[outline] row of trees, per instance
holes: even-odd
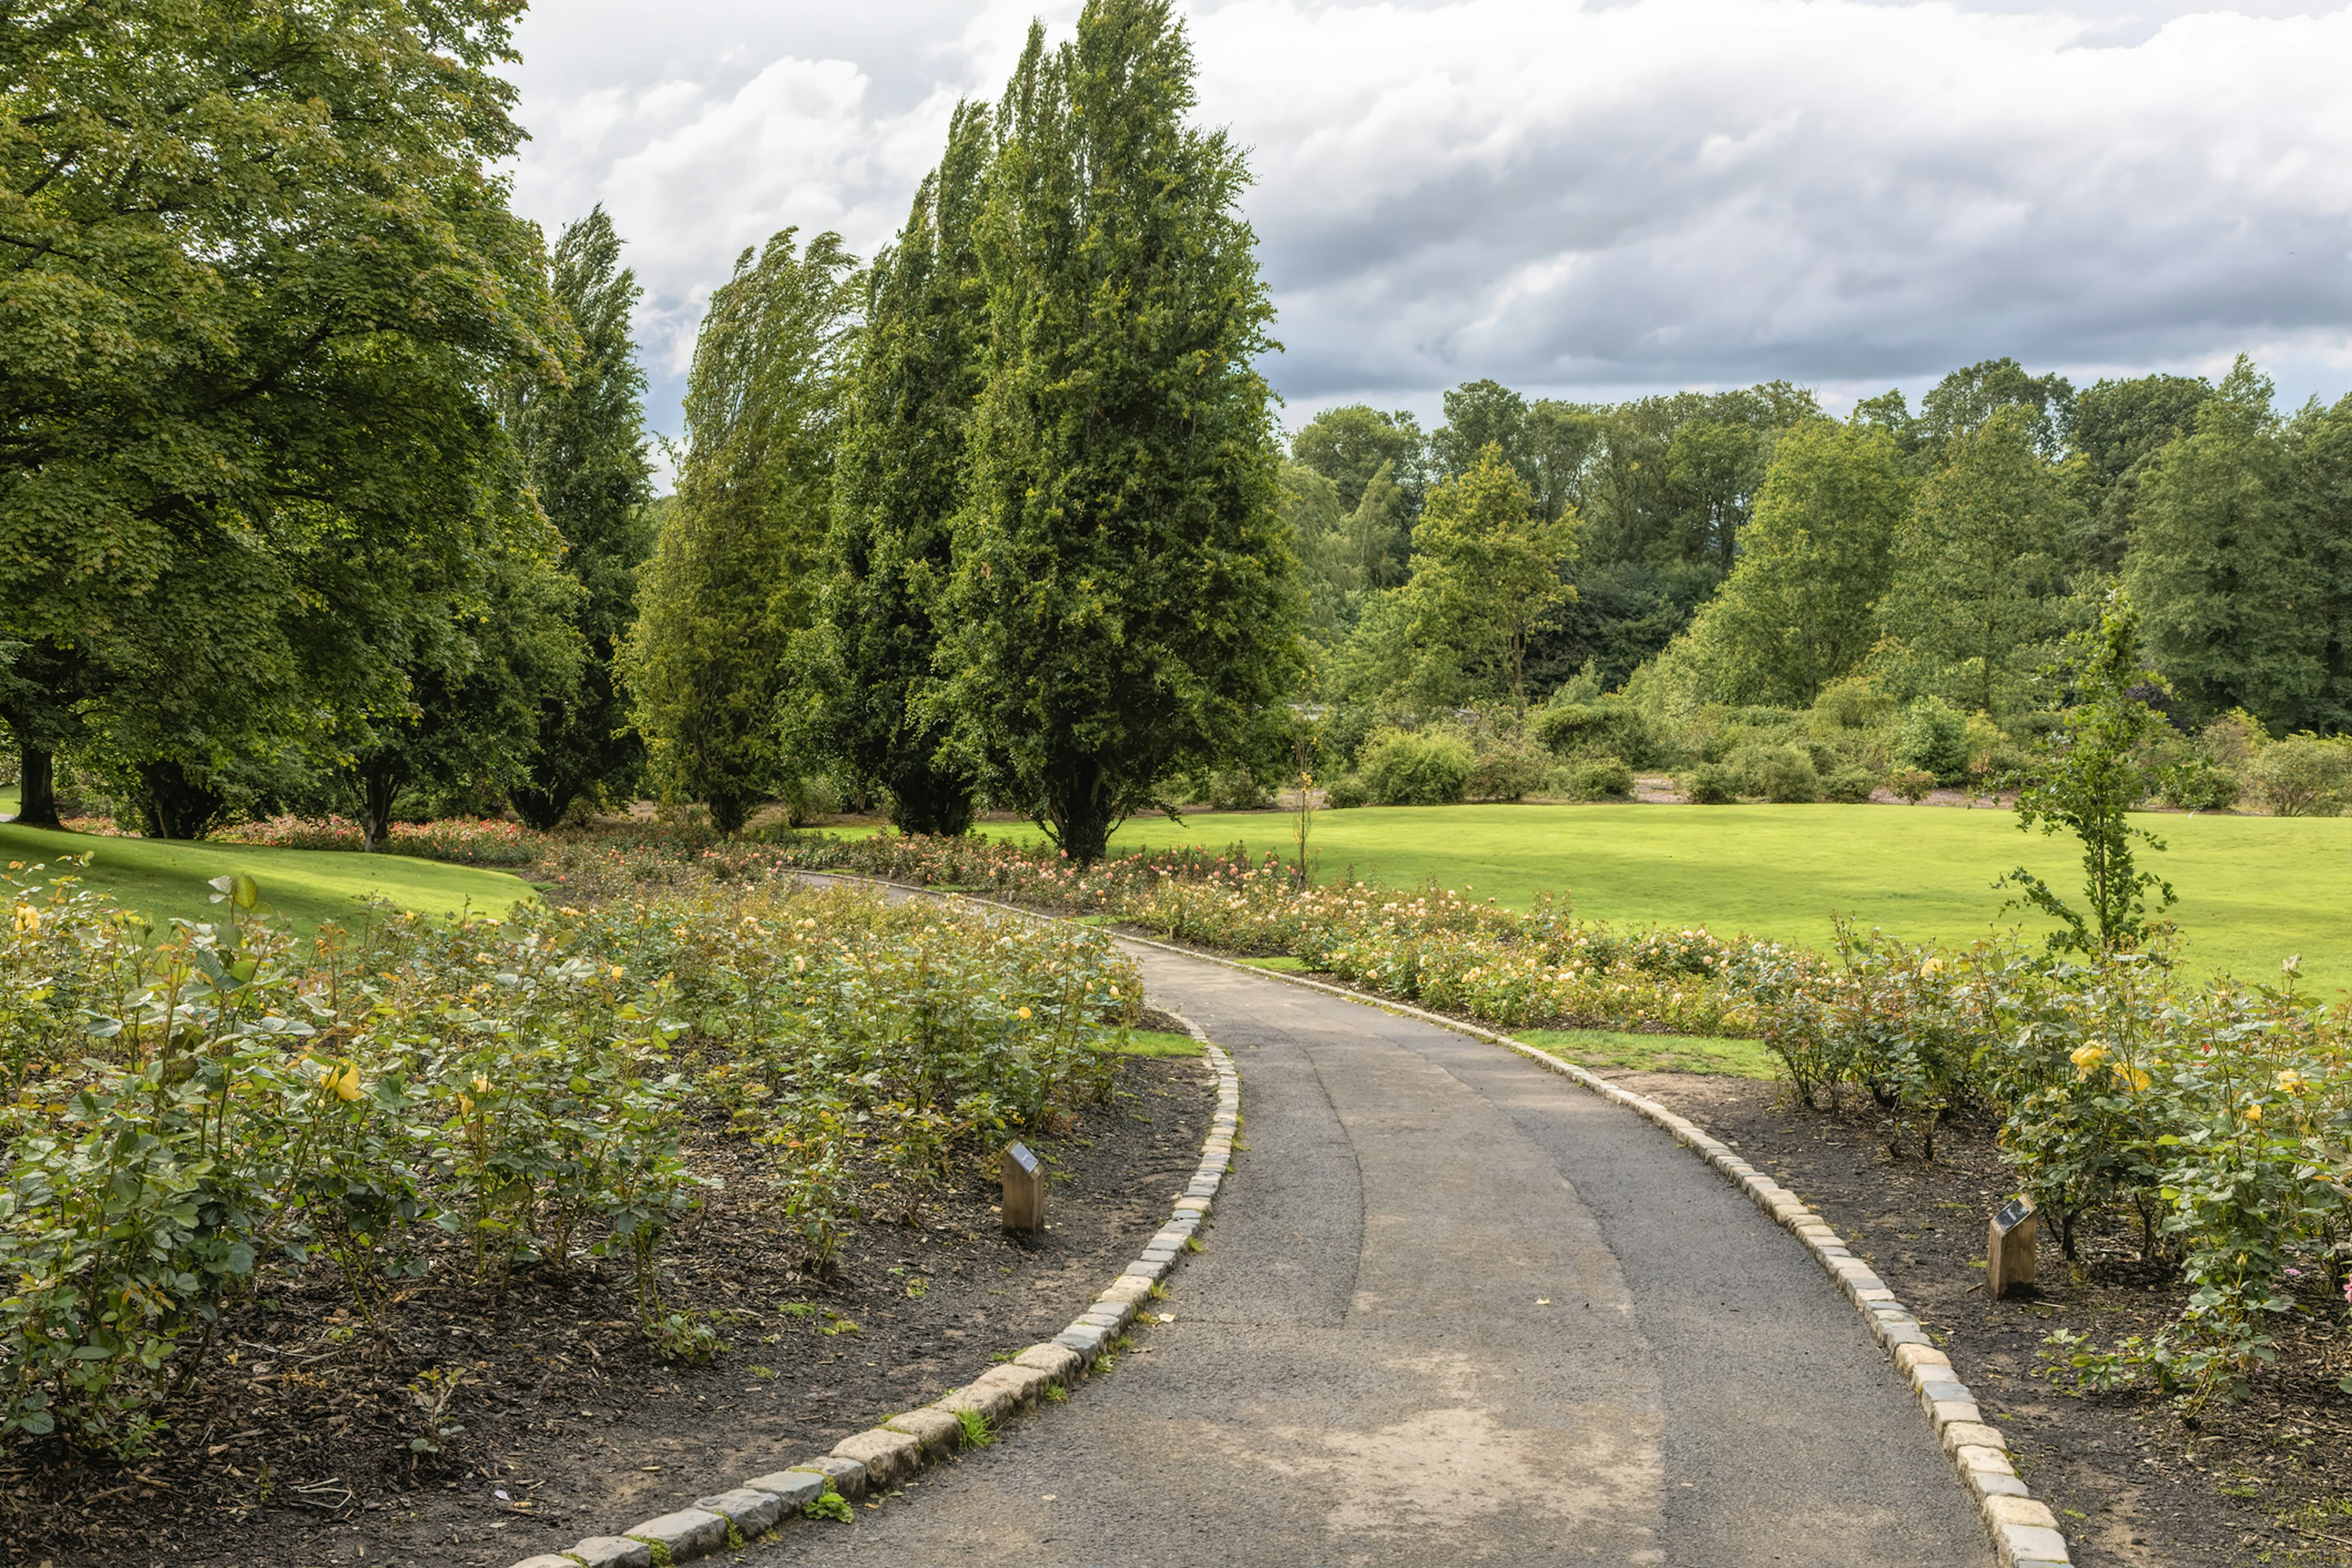
[[[1804,708],[1838,680],[1863,676],[1901,702],[1932,695],[2006,722],[2037,700],[2031,678],[2116,585],[2126,586],[2145,618],[2147,655],[2184,721],[2244,709],[2274,731],[2352,729],[2352,400],[2281,416],[2269,383],[2243,360],[2220,383],[2161,374],[2075,390],[2001,359],[1955,371],[1912,411],[1898,392],[1864,402],[1844,421],[1825,418],[1808,393],[1781,384],[1605,406],[1525,400],[1488,382],[1446,395],[1447,425],[1425,438],[1408,416],[1354,406],[1322,413],[1295,437],[1283,484],[1327,693],[1360,733],[1373,719],[1425,716],[1485,702],[1520,708],[1550,689],[1617,688],[1669,714],[1714,705]]]
[[[0,711],[21,753],[22,819],[53,823],[60,754],[156,835],[199,835],[233,813],[274,805],[352,805],[378,829],[400,788],[416,782],[488,781],[541,821],[628,764],[609,675],[613,643],[629,620],[648,482],[627,320],[636,290],[601,213],[567,230],[551,257],[492,171],[521,141],[505,79],[514,6],[478,0],[257,12],[218,0],[35,7],[0,33]]]
[[[1440,429],[1359,405],[1319,414],[1281,451],[1261,374],[1272,311],[1239,207],[1246,162],[1222,135],[1195,128],[1190,47],[1163,0],[1095,0],[1058,48],[1035,29],[999,105],[964,104],[896,243],[863,268],[835,236],[785,231],[743,258],[710,303],[690,375],[676,497],[652,501],[629,321],[638,290],[601,211],[545,245],[489,171],[516,147],[506,6],[355,7],[264,23],[225,3],[46,10],[0,38],[0,712],[20,750],[25,818],[54,820],[53,762],[64,755],[154,835],[197,835],[236,812],[343,807],[378,833],[405,791],[504,801],[535,825],[649,785],[736,828],[758,802],[842,786],[917,832],[961,832],[982,802],[1034,816],[1087,859],[1124,816],[1187,794],[1205,773],[1286,773],[1303,732],[1323,723],[1328,773],[1375,731],[1620,687],[1652,713],[1804,705],[1857,676],[1902,703],[1931,696],[2006,723],[2038,698],[2026,678],[2115,585],[2129,588],[2168,703],[2192,719],[2242,709],[2270,731],[2352,729],[2352,401],[2282,416],[2258,372],[2070,384],[1995,360],[1948,375],[1914,410],[1892,393],[1834,422],[1789,384],[1586,406],[1474,381],[1447,394]]]
[[[679,488],[643,584],[643,615],[621,658],[652,763],[667,788],[732,830],[754,803],[830,776],[877,795],[908,831],[962,832],[982,797],[1044,821],[1070,855],[1093,860],[1119,820],[1158,800],[1183,771],[1247,757],[1266,726],[1282,723],[1304,665],[1268,388],[1257,371],[1272,314],[1239,204],[1246,166],[1224,135],[1191,127],[1194,64],[1166,0],[1093,0],[1070,41],[1050,50],[1035,27],[998,108],[965,103],[897,242],[861,272],[835,237],[784,232],[742,259],[710,307],[690,374]]]

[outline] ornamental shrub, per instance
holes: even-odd
[[[1370,803],[1371,795],[1363,780],[1356,774],[1349,773],[1333,778],[1326,787],[1325,805],[1333,809],[1349,809],[1362,806]]]
[[[1633,769],[1622,761],[1612,756],[1571,763],[1553,771],[1549,782],[1550,790],[1570,801],[1586,802],[1631,799],[1636,781]]]
[[[446,923],[400,915],[298,942],[246,879],[226,879],[223,921],[174,924],[152,944],[143,923],[39,868],[0,882],[0,1452],[49,1435],[128,1457],[150,1447],[161,1402],[202,1363],[222,1310],[263,1284],[315,1270],[338,1281],[370,1322],[383,1324],[403,1279],[439,1271],[454,1290],[495,1291],[514,1270],[617,1267],[657,1353],[709,1354],[659,1289],[661,1252],[708,1186],[683,1137],[689,1110],[709,1110],[763,1148],[803,1257],[822,1263],[860,1216],[877,1167],[908,1187],[892,1207],[908,1213],[944,1166],[990,1156],[1008,1131],[1055,1132],[1108,1092],[1117,1041],[1142,1007],[1136,971],[1098,931],[1012,922],[772,879],[780,857],[741,845],[703,864],[702,890]]]
[[[1791,746],[1768,751],[1757,759],[1753,774],[1759,792],[1773,804],[1810,804],[1821,799],[1822,783],[1811,758],[1803,750]]]
[[[1743,781],[1736,769],[1722,763],[1703,763],[1680,781],[1689,801],[1693,805],[1717,805],[1736,804],[1741,797]]]
[[[1469,742],[1457,733],[1438,729],[1415,731],[1384,729],[1373,731],[1360,752],[1358,772],[1373,800],[1380,804],[1423,805],[1457,803],[1463,799],[1476,760]]]
[[[1969,716],[1937,697],[1917,699],[1906,712],[1896,742],[1896,755],[1905,767],[1927,773],[1942,784],[1957,784],[1967,780],[1970,757]]]
[[[2263,745],[2256,753],[2250,769],[2255,793],[2270,814],[2282,816],[2340,815],[2352,793],[2352,750],[2344,740],[2303,733]]]

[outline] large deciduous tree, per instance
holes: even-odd
[[[1094,861],[1120,820],[1153,801],[1171,773],[1240,755],[1286,696],[1304,658],[1291,559],[1281,514],[1269,390],[1254,364],[1267,349],[1271,309],[1238,202],[1246,179],[1244,158],[1224,135],[1187,126],[1196,92],[1191,48],[1166,0],[1089,0],[1073,40],[1049,52],[1035,28],[1005,97],[978,250],[988,298],[983,388],[971,436],[971,489],[958,522],[949,700],[967,745],[986,763],[991,795],[1031,813],[1074,859]]]
[[[1911,487],[1892,436],[1874,426],[1812,421],[1783,435],[1758,499],[1738,565],[1669,657],[1685,659],[1717,700],[1809,705],[1825,684],[1856,668],[1879,637],[1874,609],[1890,581],[1897,536],[1909,503]]]
[[[1465,471],[1433,487],[1415,532],[1412,578],[1404,590],[1414,641],[1426,648],[1446,648],[1478,696],[1507,694],[1522,708],[1526,700],[1526,658],[1529,637],[1574,597],[1562,577],[1575,545],[1575,513],[1548,520],[1537,513],[1535,498],[1499,445],[1490,445]]]
[[[856,264],[835,234],[820,234],[803,247],[789,228],[739,258],[732,279],[715,292],[698,337],[685,402],[687,437],[675,504],[666,510],[654,554],[639,575],[639,618],[622,652],[621,669],[655,772],[668,795],[705,804],[723,832],[740,830],[751,807],[789,782],[778,721],[791,640],[811,623],[831,510],[842,357],[860,289]]]
[[[260,12],[223,0],[110,0],[29,9],[0,29],[0,639],[45,647],[76,679],[80,735],[163,832],[209,818],[232,777],[297,753],[332,752],[337,717],[396,693],[401,675],[373,634],[450,608],[400,601],[370,563],[427,557],[452,582],[473,534],[446,520],[469,513],[504,460],[486,388],[510,371],[559,375],[535,231],[514,217],[492,166],[520,143],[504,64],[514,8],[501,0],[454,0],[422,12],[380,1]],[[47,717],[12,727],[32,750],[56,740]]]
[[[2242,706],[2276,730],[2342,726],[2352,714],[2330,678],[2330,646],[2341,638],[2346,587],[2335,544],[2299,503],[2291,447],[2273,409],[2273,385],[2242,357],[2196,413],[2194,433],[2160,449],[2141,471],[2133,531],[2122,574],[2138,612],[2147,648],[2192,716],[2200,718]]]
[[[618,644],[635,616],[635,577],[652,542],[650,472],[642,416],[646,384],[630,335],[631,314],[641,291],[632,270],[619,267],[622,240],[600,205],[564,229],[551,258],[551,289],[577,336],[565,355],[566,381],[561,384],[515,377],[506,389],[505,417],[537,503],[562,541],[562,569],[577,585],[571,622],[586,652],[571,694],[547,696],[536,722],[535,752],[527,773],[509,793],[518,814],[537,828],[554,826],[576,799],[633,780],[643,756],[613,671]]]
[[[2009,404],[1975,428],[1945,443],[1943,465],[1922,487],[1896,557],[1893,584],[1881,610],[1885,625],[1908,653],[1934,672],[1925,684],[1948,687],[1987,715],[2007,709],[2024,679],[2044,660],[2039,654],[2063,630],[2063,549],[2071,534],[2057,472],[2040,454],[2034,418],[2027,407]]]
[[[801,678],[788,698],[787,728],[805,731],[814,748],[839,758],[859,782],[879,787],[901,832],[961,835],[975,817],[975,778],[965,758],[949,746],[950,721],[935,701],[942,602],[952,570],[953,521],[962,496],[968,434],[980,385],[984,295],[972,241],[992,142],[985,108],[959,104],[940,165],[923,181],[898,243],[874,262],[857,351],[848,375],[829,556],[833,564],[815,626],[794,653]]]

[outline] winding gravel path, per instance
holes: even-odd
[[[1243,1077],[1244,1137],[1199,1255],[1174,1279],[1169,1324],[1146,1331],[1118,1368],[984,1450],[937,1469],[854,1526],[797,1529],[746,1562],[961,1568],[982,1565],[1366,1565],[1665,1563],[1685,1568],[1792,1564],[1988,1568],[1992,1556],[1978,1518],[1902,1379],[1803,1247],[1657,1128],[1514,1055],[1427,1024],[1156,949],[1136,947],[1152,1002],[1194,1019],[1234,1057]]]

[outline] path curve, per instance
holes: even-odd
[[[1681,1568],[1832,1564],[1890,1568],[1989,1568],[1984,1529],[1902,1378],[1804,1247],[1655,1126],[1512,1054],[1430,1024],[1161,950],[1130,943],[1153,1004],[1190,1016],[1234,1058],[1243,1079],[1244,1135],[1206,1237],[1164,1305],[1175,1321],[1148,1331],[1115,1372],[963,1461],[932,1471],[854,1526],[801,1529],[744,1560],[760,1564],[889,1564],[893,1568],[1375,1565],[1661,1563]]]

